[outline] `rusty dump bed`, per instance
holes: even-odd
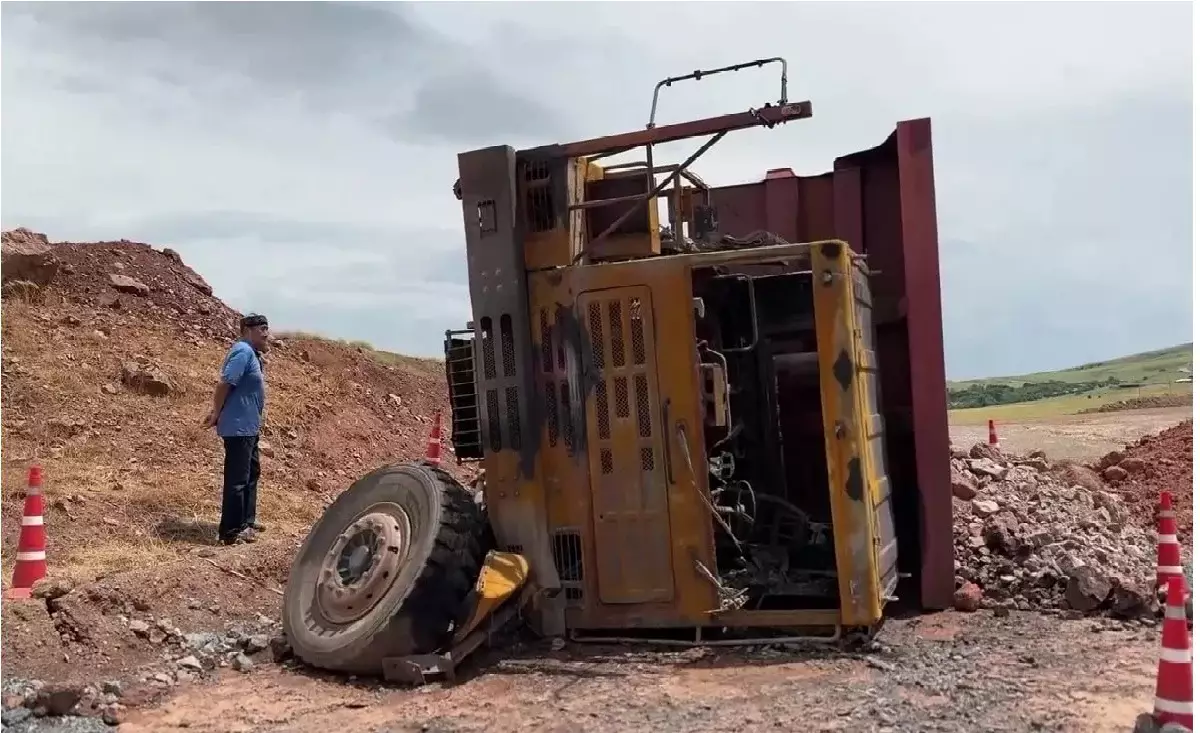
[[[832,172],[816,176],[796,176],[788,167],[768,171],[761,182],[710,189],[720,233],[742,237],[757,231],[769,231],[792,243],[836,239],[846,241],[855,251],[868,255],[874,308],[883,416],[887,425],[888,469],[893,487],[895,520],[901,546],[921,546],[920,567],[906,567],[902,556],[900,570],[918,580],[921,604],[929,609],[949,606],[954,589],[951,501],[947,448],[949,437],[946,403],[941,301],[931,128],[929,118],[900,122],[893,133],[878,147],[836,158]]]

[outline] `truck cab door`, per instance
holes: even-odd
[[[591,377],[586,401],[587,445],[592,497],[598,592],[602,604],[630,604],[672,601],[675,592],[663,437],[657,407],[660,403],[651,288],[643,286],[626,286],[582,292],[577,298],[577,310],[588,340],[583,358],[591,360]]]
[[[814,295],[824,428],[842,621],[846,626],[873,626],[883,619],[883,607],[895,590],[898,580],[898,552],[886,458],[885,428],[880,408],[877,362],[871,312],[872,304],[865,259],[853,254],[845,242],[833,241],[812,244]]]

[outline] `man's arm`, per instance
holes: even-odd
[[[214,392],[212,412],[206,417],[204,423],[205,427],[215,427],[217,423],[224,404],[230,393],[241,379],[247,368],[252,352],[247,349],[235,349],[228,356],[222,369],[221,379]]]
[[[211,411],[206,418],[204,423],[205,427],[215,427],[217,423],[225,401],[232,390],[232,385],[225,382],[221,381],[214,391],[213,406]]]

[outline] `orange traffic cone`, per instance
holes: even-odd
[[[8,598],[20,599],[29,597],[34,583],[46,576],[46,538],[44,522],[44,505],[42,487],[42,473],[40,465],[30,466],[28,477],[28,488],[25,500],[12,583],[6,594]]]
[[[426,461],[436,466],[441,465],[441,413],[437,412],[434,416],[433,424],[427,446]]]
[[[1170,493],[1165,491],[1160,493],[1160,508],[1158,514],[1158,540],[1157,573],[1156,585],[1160,587],[1168,583],[1169,578],[1178,577],[1181,582],[1181,586],[1186,592],[1186,583],[1183,572],[1180,546],[1177,536],[1177,526]]]
[[[1175,723],[1183,726],[1190,730],[1193,726],[1192,699],[1192,676],[1190,642],[1184,605],[1183,577],[1173,576],[1169,579],[1156,691],[1154,715],[1160,725]]]
[[[990,419],[988,421],[988,443],[992,446],[997,446],[999,442],[994,420]]]

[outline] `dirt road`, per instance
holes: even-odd
[[[1191,407],[1172,407],[1158,409],[1102,414],[1070,415],[1028,422],[998,423],[997,428],[1002,448],[1010,453],[1024,453],[1037,449],[1044,450],[1053,459],[1094,459],[1110,451],[1117,450],[1145,435],[1156,433],[1191,417]],[[987,425],[956,426],[952,425],[949,432],[954,446],[966,448],[975,443],[988,440]]]
[[[1015,613],[1002,619],[987,611],[969,615],[950,613],[894,622],[880,635],[880,650],[856,654],[808,649],[762,648],[749,652],[691,650],[653,652],[571,645],[556,653],[542,643],[485,660],[482,673],[453,687],[433,686],[410,692],[269,667],[245,676],[229,671],[215,685],[186,688],[160,708],[132,714],[120,729],[131,733],[180,729],[208,732],[427,731],[828,731],[930,732],[941,731],[1075,731],[1079,733],[1127,732],[1153,696],[1157,631],[1108,621],[1064,621],[1034,614]]]

